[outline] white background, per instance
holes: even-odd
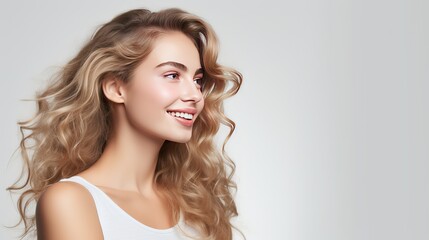
[[[429,94],[429,1],[406,0],[400,1],[361,0],[251,1],[134,1],[130,0],[110,1],[11,1],[0,2],[0,83],[1,88],[0,187],[1,225],[9,225],[19,219],[11,197],[4,189],[14,181],[19,173],[19,159],[10,157],[18,145],[19,137],[16,121],[26,119],[34,113],[34,103],[20,101],[32,97],[54,70],[65,63],[76,53],[97,27],[123,11],[139,7],[157,10],[167,7],[179,7],[203,17],[214,27],[221,41],[220,63],[237,68],[246,78],[238,95],[226,103],[226,111],[237,124],[237,129],[227,149],[237,164],[236,180],[239,188],[236,197],[240,215],[235,221],[249,240],[264,239],[328,240],[429,239]],[[14,239],[18,232],[0,227],[0,239]]]

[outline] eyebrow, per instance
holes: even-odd
[[[168,65],[171,66],[175,67],[185,72],[189,70],[188,69],[184,64],[172,61],[167,61],[169,62],[165,62],[160,64],[155,67],[156,68],[160,68],[160,67]],[[198,74],[203,73],[203,69],[201,68],[200,68],[195,71],[195,74]]]

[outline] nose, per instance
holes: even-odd
[[[196,103],[202,100],[202,94],[201,90],[194,82],[193,78],[189,79],[187,79],[183,81],[182,80],[181,93],[181,100],[185,102],[191,101]]]

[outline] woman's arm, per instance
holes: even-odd
[[[39,240],[49,240],[53,239],[72,240],[87,240],[103,239],[103,236],[94,201],[89,192],[83,187],[76,183],[70,182],[59,182],[49,187],[43,194],[39,200],[37,205],[36,214],[37,234]]]

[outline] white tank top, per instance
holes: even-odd
[[[105,193],[100,189],[83,178],[79,176],[72,176],[74,177],[60,180],[63,181],[71,181],[80,184],[88,190],[94,200],[103,234],[105,240],[140,240],[144,239],[155,240],[187,240],[193,238],[186,237],[183,231],[185,231],[187,236],[196,236],[196,231],[183,223],[182,218],[176,226],[168,229],[156,229],[143,224],[132,217],[121,208]]]

